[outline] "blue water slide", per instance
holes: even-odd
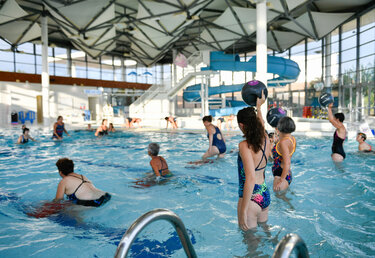
[[[292,60],[274,56],[267,56],[267,72],[278,75],[278,77],[273,79],[268,80],[267,85],[270,86],[284,86],[298,78],[300,71],[298,64]],[[217,52],[210,52],[210,65],[206,67],[201,68],[202,71],[207,71],[211,70],[216,71],[245,71],[256,72],[256,56],[253,56],[248,62],[240,62],[240,56],[236,54],[226,54],[223,52],[219,51]],[[235,85],[223,85],[215,87],[208,87],[208,96],[221,94],[241,91],[243,84],[237,84]],[[188,87],[183,91],[183,100],[190,102],[196,101],[197,102],[201,100],[200,92],[201,90],[201,84],[197,84]],[[221,116],[230,114],[234,114],[246,104],[242,102],[244,105],[242,106],[238,103],[229,107],[216,110],[210,110],[211,115],[216,116]]]
[[[254,56],[247,62],[241,62],[239,55],[230,54],[226,54],[223,52],[210,52],[210,65],[207,67],[201,68],[201,70],[211,70],[218,71],[216,70],[233,71],[247,71],[256,72],[256,56]],[[288,83],[280,83],[277,81],[292,80],[296,80],[300,72],[298,64],[291,60],[274,56],[267,56],[268,66],[268,73],[278,74],[278,77],[270,80],[268,80],[268,86],[285,85]],[[209,87],[208,96],[224,93],[228,93],[241,91],[243,84],[238,84],[236,85],[223,85],[215,87]],[[186,88],[183,93],[183,99],[189,102],[200,101],[200,95],[201,85],[197,84]]]
[[[215,52],[210,52],[210,65],[200,69],[203,70],[212,70],[216,71],[220,70],[231,71],[247,71],[256,72],[256,56],[254,56],[247,62],[241,62],[239,55],[235,54],[226,54],[220,51]],[[268,81],[268,85],[273,86],[275,80],[296,80],[300,72],[298,64],[292,60],[280,57],[274,56],[267,56],[267,72],[270,73],[277,74],[279,77]]]
[[[183,99],[186,101],[191,102],[196,101],[194,102],[199,102],[201,99],[200,93],[201,89],[201,84],[198,84],[187,87],[183,92]],[[208,94],[209,96],[214,95],[228,93],[234,92],[241,91],[243,84],[239,84],[235,85],[223,85],[215,87],[209,87],[208,90]]]

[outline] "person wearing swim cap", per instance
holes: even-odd
[[[111,195],[107,193],[96,188],[85,176],[78,174],[74,172],[74,165],[73,161],[67,158],[60,158],[56,163],[59,173],[62,178],[58,185],[56,195],[54,201],[59,201],[64,199],[64,194],[74,203],[79,205],[88,206],[98,207],[102,205],[111,199]]]
[[[286,116],[281,118],[278,122],[276,129],[275,129],[279,139],[272,149],[272,153],[274,161],[272,168],[274,178],[273,185],[273,190],[276,192],[287,190],[292,180],[291,165],[291,159],[295,151],[296,147],[296,139],[290,134],[295,131],[295,123],[290,117]]]
[[[329,121],[336,129],[333,136],[332,151],[331,157],[334,162],[341,162],[345,159],[346,155],[343,146],[343,144],[346,138],[347,134],[347,132],[343,122],[345,119],[345,117],[343,113],[336,113],[333,115],[332,111],[333,103],[328,104],[328,119]]]
[[[271,199],[269,190],[265,181],[265,169],[267,165],[267,158],[270,154],[271,147],[268,136],[264,127],[264,123],[261,112],[261,106],[265,101],[264,94],[262,94],[262,98],[257,100],[256,111],[254,107],[248,107],[239,111],[237,115],[238,126],[243,133],[245,139],[239,143],[239,150],[237,162],[238,166],[239,188],[238,192],[239,196],[237,208],[238,222],[240,228],[245,231],[257,227],[258,223],[265,223],[268,219],[268,212]]]
[[[205,161],[210,157],[217,155],[218,158],[223,158],[225,154],[226,150],[226,146],[224,138],[219,128],[213,125],[212,122],[212,116],[204,116],[202,120],[205,127],[207,131],[207,136],[209,140],[209,147],[205,154],[202,156],[202,160]]]
[[[359,132],[357,135],[356,139],[359,144],[358,146],[358,150],[360,151],[367,152],[371,152],[372,150],[372,146],[366,142],[365,142],[367,138],[366,134]]]
[[[62,140],[63,136],[63,132],[64,132],[69,136],[70,136],[66,129],[65,128],[65,124],[63,122],[63,118],[62,116],[58,116],[57,120],[58,121],[54,123],[53,132],[52,140]]]

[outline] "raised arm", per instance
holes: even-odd
[[[336,128],[337,128],[337,129],[341,127],[341,123],[337,122],[332,112],[332,109],[333,103],[330,103],[328,106],[328,119],[331,124]]]
[[[248,210],[255,183],[255,168],[251,151],[248,147],[246,141],[244,141],[239,144],[239,152],[242,160],[246,178],[245,180],[243,192],[243,198],[239,213],[239,225],[242,230],[248,230],[249,226],[246,219],[247,217],[247,210]]]
[[[264,127],[264,122],[261,110],[261,106],[265,103],[265,100],[264,91],[262,91],[262,98],[257,98],[256,109],[257,107],[257,116],[261,122]]]

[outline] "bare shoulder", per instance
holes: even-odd
[[[239,149],[240,151],[245,149],[249,149],[248,146],[248,144],[246,140],[244,140],[240,142],[239,145]]]

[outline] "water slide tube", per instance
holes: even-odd
[[[210,52],[210,65],[201,69],[203,70],[211,70],[218,71],[216,70],[233,71],[247,71],[256,72],[256,56],[254,56],[247,62],[241,62],[239,55],[227,54],[223,52]],[[280,77],[268,80],[268,86],[275,86],[279,85],[284,86],[288,83],[279,83],[276,81],[292,80],[296,80],[300,72],[298,64],[291,60],[274,56],[267,56],[268,66],[268,73],[276,74]],[[238,84],[236,85],[223,85],[215,87],[209,87],[208,96],[224,93],[228,93],[241,91],[243,84]],[[200,95],[201,85],[197,84],[186,88],[183,93],[183,99],[189,102],[200,101]]]

